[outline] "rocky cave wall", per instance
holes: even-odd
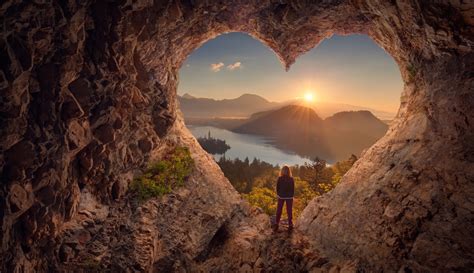
[[[370,269],[453,270],[474,268],[474,220],[474,142],[473,45],[474,5],[466,1],[249,1],[233,1],[6,1],[1,4],[0,77],[0,153],[1,172],[0,203],[2,268],[7,272],[63,270],[75,249],[66,243],[69,232],[96,247],[101,238],[82,236],[75,225],[87,215],[114,231],[93,231],[104,235],[102,245],[111,265],[142,271],[174,268],[177,259],[183,268],[192,268],[196,261],[210,260],[209,254],[199,258],[223,227],[251,226],[258,231],[266,228],[255,223],[258,218],[241,200],[210,157],[205,154],[183,125],[176,103],[177,72],[185,58],[201,44],[219,34],[230,31],[245,31],[271,48],[287,69],[297,57],[334,33],[343,34],[366,33],[395,58],[405,83],[398,115],[386,136],[365,153],[334,191],[311,202],[298,223],[298,229],[310,244],[309,248],[323,251],[335,260],[353,259],[361,267]],[[127,201],[127,188],[133,176],[173,145],[189,146],[197,163],[196,171],[187,186],[175,195],[132,210]],[[108,246],[125,237],[129,240],[125,250]],[[242,235],[242,229],[233,233]]]

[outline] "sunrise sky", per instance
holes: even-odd
[[[178,94],[189,93],[198,97],[206,97],[220,99],[237,97],[244,93],[251,93],[260,95],[271,101],[283,101],[305,96],[308,91],[313,93],[314,101],[322,101],[351,104],[391,112],[396,112],[398,108],[403,84],[397,65],[391,57],[368,37],[363,35],[335,36],[322,42],[319,46],[299,57],[287,73],[274,53],[260,42],[243,33],[231,33],[222,35],[206,43],[191,54],[180,70],[180,83],[178,89]]]

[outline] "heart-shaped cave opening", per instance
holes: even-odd
[[[299,58],[289,71],[284,71],[273,52],[259,41],[244,33],[234,32],[221,35],[205,43],[191,53],[183,63],[179,71],[178,104],[186,125],[204,150],[210,153],[232,185],[250,204],[261,209],[275,220],[279,195],[286,194],[293,196],[293,219],[297,218],[312,199],[325,194],[332,190],[366,150],[386,134],[390,124],[397,114],[403,82],[397,64],[388,54],[365,35],[335,36],[329,38]],[[277,193],[277,183],[283,166],[290,166],[295,188],[287,193],[281,189]],[[283,210],[283,218],[287,218],[287,210]]]
[[[61,1],[7,1],[0,9],[4,25],[0,47],[1,64],[0,77],[1,100],[0,161],[0,219],[2,226],[2,272],[87,271],[129,271],[162,272],[164,268],[207,272],[316,271],[386,271],[390,272],[471,271],[473,262],[472,209],[473,153],[473,99],[472,6],[466,1],[362,1],[232,1],[91,1]],[[272,49],[287,69],[298,57],[332,34],[364,33],[371,37],[396,60],[405,83],[398,114],[387,133],[366,151],[332,191],[312,200],[299,217],[297,229],[311,245],[305,262],[292,267],[293,262],[304,254],[300,247],[293,247],[292,240],[274,240],[268,232],[268,217],[249,209],[219,169],[213,158],[200,147],[178,113],[177,87],[179,67],[186,69],[185,59],[201,44],[229,30],[248,33]],[[152,179],[173,180],[173,185],[159,185],[150,191],[144,190],[142,197],[162,195],[135,206],[130,197],[132,181],[141,176],[146,184]],[[215,60],[213,68],[229,74],[246,71],[246,59],[229,61]],[[323,251],[334,261],[340,258],[345,263],[323,268],[328,262],[316,254]],[[300,254],[274,251],[282,243]],[[322,88],[313,87],[317,99]],[[142,172],[151,163],[151,173]],[[293,96],[303,96],[303,89]],[[301,117],[311,116],[307,110]]]

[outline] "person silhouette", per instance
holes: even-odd
[[[273,229],[275,232],[278,231],[281,216],[284,203],[286,203],[286,207],[288,218],[288,231],[291,231],[293,228],[292,215],[292,211],[294,192],[294,180],[292,176],[291,171],[289,167],[285,165],[281,168],[280,175],[277,181],[276,190],[278,198],[276,217],[276,221]]]

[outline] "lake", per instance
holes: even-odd
[[[260,136],[234,133],[228,130],[218,128],[210,126],[203,126],[187,125],[188,128],[196,138],[206,136],[210,130],[212,137],[224,140],[231,148],[225,153],[225,157],[229,159],[238,158],[244,160],[247,156],[251,162],[252,158],[256,158],[274,165],[293,165],[297,164],[301,165],[311,160],[301,157],[293,153],[281,150],[269,144],[270,140]],[[222,155],[214,155],[215,160],[219,160]]]

